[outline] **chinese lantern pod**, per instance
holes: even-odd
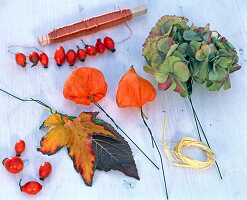
[[[122,108],[129,107],[135,107],[142,108],[143,105],[150,101],[153,101],[156,97],[156,93],[155,89],[152,85],[148,80],[144,79],[137,74],[132,66],[129,70],[121,79],[119,83],[117,92],[116,101],[118,106]]]
[[[75,68],[66,81],[64,85],[63,94],[66,99],[69,99],[73,101],[78,104],[88,105],[92,104],[91,97],[96,101],[100,100],[106,95],[107,89],[107,85],[103,76],[102,72],[97,69],[89,67],[81,67],[79,68]]]

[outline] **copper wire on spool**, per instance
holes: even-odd
[[[85,19],[81,21],[68,25],[55,29],[47,34],[43,35],[38,38],[39,44],[42,46],[49,44],[62,42],[76,38],[94,33],[123,23],[130,20],[134,17],[142,15],[148,12],[146,6],[142,5],[132,9],[121,9],[101,15]]]

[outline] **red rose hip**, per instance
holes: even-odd
[[[113,39],[109,37],[105,37],[104,40],[104,44],[106,48],[112,52],[115,52],[116,51],[115,46],[115,44],[113,40],[111,40]]]
[[[84,49],[80,49],[79,45],[78,47],[77,45],[78,51],[77,52],[77,56],[78,60],[81,60],[79,61],[84,62],[87,56],[87,54],[85,50]]]
[[[23,153],[25,149],[25,142],[23,140],[19,140],[15,145],[16,156],[19,156],[17,157],[21,156],[22,152]]]
[[[45,178],[49,176],[52,170],[52,167],[50,163],[49,162],[45,162],[40,166],[39,171],[40,180],[44,180]]]
[[[16,54],[15,55],[15,59],[17,64],[23,67],[27,66],[26,65],[26,56],[22,53],[18,53]]]
[[[48,64],[49,60],[48,56],[43,52],[42,52],[39,57],[40,57],[40,60],[41,64],[45,67],[43,68],[48,68]]]
[[[105,46],[101,41],[101,39],[97,39],[97,42],[95,46],[96,46],[97,51],[99,54],[103,54],[105,51]]]
[[[20,173],[18,172],[22,171],[24,165],[22,159],[17,156],[12,156],[12,157],[4,159],[2,162],[6,169],[11,173]]]
[[[90,45],[88,45],[84,48],[86,48],[86,51],[89,56],[96,56],[97,52],[97,50],[94,46]]]
[[[63,47],[62,46],[58,47],[58,48],[55,52],[54,58],[58,66],[62,66],[62,65],[65,60],[65,51]]]
[[[77,56],[74,50],[70,49],[66,54],[66,59],[69,64],[69,66],[74,66],[74,64],[76,61],[76,56]]]
[[[42,189],[42,185],[39,183],[35,181],[32,181],[28,182],[22,186],[21,187],[21,182],[22,178],[19,182],[19,185],[21,192],[24,192],[31,195],[35,195]]]
[[[31,54],[30,52],[29,59],[33,64],[31,67],[33,67],[37,65],[39,61],[39,54],[36,52],[32,52]]]
[[[83,40],[81,40],[85,47],[87,55],[92,56],[96,56],[97,52],[97,51],[96,47],[92,46],[93,45],[88,45],[83,42]]]

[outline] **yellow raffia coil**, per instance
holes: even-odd
[[[174,142],[171,142],[165,143],[164,140],[167,117],[165,117],[164,124],[163,134],[162,143],[165,153],[170,163],[175,166],[192,168],[204,171],[205,170],[212,166],[215,162],[215,155],[214,153],[208,146],[201,142],[193,138],[187,137],[182,138],[177,144],[172,147],[169,147],[168,144]],[[199,161],[192,158],[183,154],[183,149],[189,147],[193,147],[191,146],[196,147],[201,149],[205,152],[207,159],[205,162]],[[177,162],[173,162],[169,154],[169,150],[170,151],[173,157]]]

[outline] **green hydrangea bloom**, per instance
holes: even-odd
[[[143,68],[145,72],[152,74],[157,82],[160,90],[165,90],[171,87],[171,89],[179,93],[183,97],[188,96],[187,81],[191,79],[199,83],[205,84],[207,89],[211,91],[219,90],[222,86],[225,90],[231,88],[229,74],[242,68],[237,64],[238,58],[235,47],[217,32],[209,30],[209,23],[204,27],[195,27],[192,23],[191,27],[187,25],[188,20],[186,18],[166,15],[156,22],[156,26],[152,28],[144,44],[143,55],[148,63]]]

